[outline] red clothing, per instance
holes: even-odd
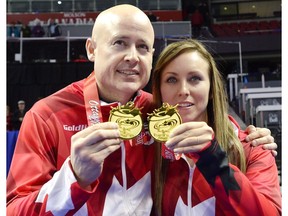
[[[144,130],[135,139],[121,143],[121,148],[114,152],[105,159],[102,173],[96,182],[92,193],[81,189],[76,180],[70,165],[70,141],[72,135],[88,126],[85,108],[85,91],[88,87],[95,86],[94,74],[88,78],[74,83],[50,96],[39,101],[27,112],[20,131],[7,181],[7,215],[78,215],[129,215],[133,214],[140,215],[149,215],[152,207],[151,188],[151,168],[153,164],[154,150],[150,137]],[[152,98],[150,94],[140,90],[134,101],[135,107],[142,107],[143,122],[147,121],[145,113],[150,112]],[[111,109],[110,105],[100,105],[103,121],[107,121]],[[113,103],[113,107],[119,103]]]
[[[191,16],[191,22],[193,27],[193,25],[197,26],[201,26],[203,24],[204,20],[203,16],[197,9]]]
[[[238,130],[237,132],[243,144],[247,160],[247,171],[245,175],[235,166],[228,163],[226,154],[220,147],[216,140],[212,141],[212,145],[207,149],[199,153],[199,159],[193,167],[189,166],[184,156],[180,160],[170,161],[163,193],[162,208],[163,216],[181,215],[182,216],[197,215],[236,216],[234,215],[245,216],[255,215],[260,216],[265,215],[270,216],[277,215],[281,215],[281,196],[278,178],[278,174],[275,160],[270,151],[263,150],[262,146],[256,147],[252,147],[244,139],[247,134]]]
[[[12,119],[12,113],[8,113],[10,114],[6,115],[6,130],[9,131],[13,130]]]

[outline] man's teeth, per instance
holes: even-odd
[[[138,74],[134,71],[125,71],[119,70],[120,73],[128,75],[133,75]]]

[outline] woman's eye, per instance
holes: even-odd
[[[202,79],[198,76],[194,76],[189,79],[192,81],[200,81]]]
[[[176,83],[177,80],[175,79],[177,78],[171,77],[166,79],[168,80],[165,82],[170,83]]]

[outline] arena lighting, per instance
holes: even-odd
[[[60,1],[56,2],[60,5],[62,4],[62,1]]]

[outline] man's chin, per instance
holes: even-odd
[[[124,83],[120,86],[117,86],[118,90],[119,91],[128,93],[133,94],[138,91],[145,87],[143,87],[140,85],[138,85],[134,83]]]

